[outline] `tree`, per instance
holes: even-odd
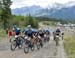
[[[2,2],[2,11],[1,18],[3,22],[4,29],[5,29],[10,25],[9,22],[11,20],[9,20],[11,17],[11,11],[10,7],[11,3],[11,0],[2,0],[1,4]]]
[[[26,26],[29,25],[30,25],[34,28],[38,28],[38,21],[33,17],[29,14],[26,19]]]
[[[0,0],[0,21],[1,20],[2,8],[2,7],[1,4],[2,5]]]

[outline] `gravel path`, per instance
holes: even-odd
[[[45,44],[44,47],[39,50],[36,50],[32,52],[31,50],[28,54],[25,54],[22,47],[22,49],[16,49],[15,51],[11,51],[10,49],[10,45],[8,41],[3,42],[5,41],[1,42],[0,43],[0,58],[65,58],[65,54],[63,45],[63,41],[61,40],[59,41],[60,45],[56,47],[55,42],[54,40],[53,42],[53,36],[51,34],[51,38],[50,42]],[[53,29],[53,28],[52,27],[52,29]]]
[[[39,51],[37,50],[33,51],[35,52],[30,51],[28,54],[24,54],[24,53],[23,49],[16,49],[15,51],[11,51],[10,48],[10,44],[7,42],[6,42],[2,43],[4,42],[0,43],[0,58],[65,58],[64,50],[63,45],[63,41],[61,39],[59,43],[61,44],[57,47],[56,48],[55,43],[52,39],[52,36],[50,42],[45,44],[43,48],[42,47]]]

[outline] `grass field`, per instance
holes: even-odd
[[[65,58],[75,58],[75,36],[73,36],[71,37],[66,35],[65,37],[64,46],[66,54],[67,57]]]
[[[0,29],[0,40],[5,39],[6,39],[7,35],[5,31],[2,29]]]

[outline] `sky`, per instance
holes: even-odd
[[[35,5],[38,5],[44,8],[48,6],[49,5],[51,5],[56,2],[56,3],[60,3],[63,4],[67,3],[71,1],[75,1],[75,0],[10,0],[13,2],[11,6],[12,9],[24,7]]]

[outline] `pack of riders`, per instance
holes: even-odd
[[[24,51],[25,53],[28,53],[31,48],[31,51],[33,51],[35,49],[35,47],[39,50],[41,48],[44,46],[44,43],[49,43],[51,34],[49,28],[46,28],[44,29],[44,28],[39,28],[39,29],[32,28],[32,26],[31,25],[29,25],[23,31],[20,28],[15,25],[13,26],[13,28],[8,28],[7,32],[9,37],[9,42],[10,42],[10,49],[13,51],[18,47],[20,49],[23,47],[24,48]],[[58,28],[53,32],[54,41],[55,41],[57,47],[59,45],[59,40],[58,39],[60,39],[59,36],[61,36],[61,38],[63,39],[63,35],[65,34],[61,32],[60,28]],[[62,35],[62,36],[61,35]]]
[[[35,37],[40,36],[42,38],[44,38],[44,35],[46,35],[50,37],[50,30],[48,29],[41,29],[43,28],[35,29],[31,27],[33,26],[30,25],[26,26],[28,27],[24,29],[23,32],[21,32],[21,29],[15,25],[14,24],[13,28],[8,30],[9,39],[13,39],[12,38],[12,36],[14,36],[17,38],[21,33],[25,34],[24,35],[29,37],[32,38],[34,37],[32,36],[37,36]],[[56,30],[56,31],[53,32],[54,38],[55,36],[56,35],[60,35],[61,31],[58,27]],[[63,36],[63,33],[62,34]],[[16,35],[17,36],[15,36],[15,35]],[[10,41],[11,40],[9,40],[9,41]]]

